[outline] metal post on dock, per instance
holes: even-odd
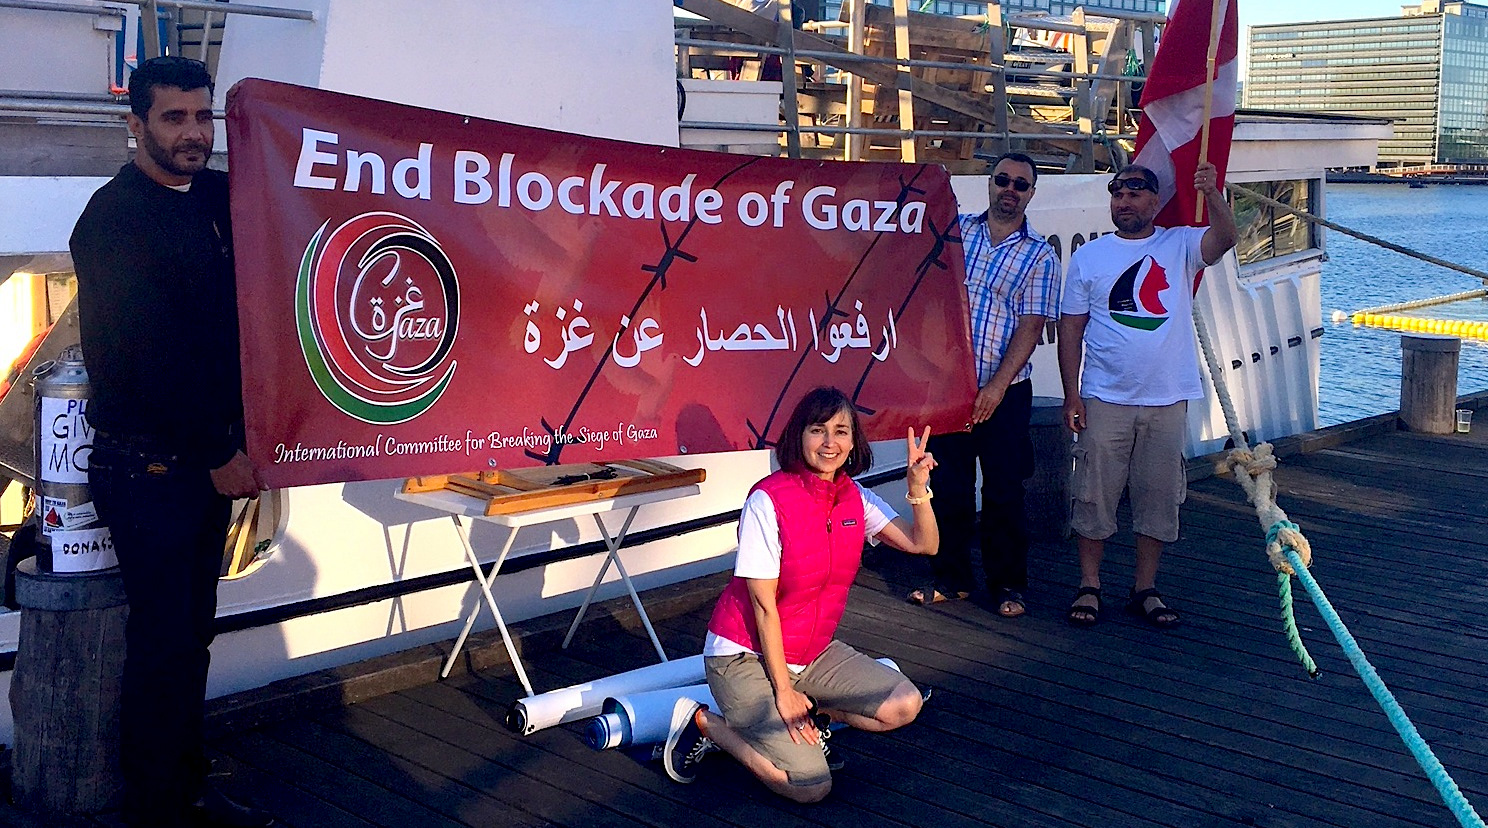
[[[1431,434],[1446,434],[1454,431],[1459,356],[1462,340],[1454,336],[1406,334],[1401,336],[1402,360],[1399,419],[1407,430]]]

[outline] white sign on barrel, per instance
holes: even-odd
[[[90,572],[113,567],[118,563],[109,529],[104,527],[56,531],[51,535],[52,558],[52,571],[62,573]]]
[[[40,400],[41,461],[40,476],[44,482],[64,484],[86,484],[88,480],[88,460],[91,450],[93,431],[86,418],[87,399],[67,399],[42,396]]]

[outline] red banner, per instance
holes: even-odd
[[[937,433],[964,427],[975,390],[962,260],[948,175],[937,166],[803,161],[701,152],[575,136],[259,80],[245,80],[229,96],[227,121],[249,455],[274,487],[544,464],[649,457],[769,447],[800,396],[816,385],[834,384],[854,397],[870,439],[902,438],[909,426],[931,425]]]

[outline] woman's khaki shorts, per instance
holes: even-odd
[[[704,658],[705,670],[709,687],[729,727],[778,768],[785,772],[791,785],[808,786],[830,781],[831,775],[820,745],[793,741],[776,708],[773,689],[758,655],[746,653],[737,655]],[[873,717],[901,682],[908,681],[902,674],[835,640],[792,681],[795,689],[815,699],[820,708]]]
[[[1072,529],[1080,536],[1101,541],[1116,533],[1116,512],[1123,489],[1129,488],[1135,532],[1166,543],[1179,539],[1179,507],[1186,497],[1186,473],[1182,454],[1186,431],[1186,400],[1163,406],[1132,406],[1107,403],[1093,398],[1084,398],[1086,426],[1074,446]]]

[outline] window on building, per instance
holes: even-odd
[[[1239,183],[1240,192],[1234,195],[1233,206],[1240,235],[1236,250],[1240,265],[1247,265],[1317,247],[1314,226],[1309,222],[1248,195],[1247,191],[1276,200],[1299,210],[1312,212],[1315,204],[1314,181],[1308,179]]]

